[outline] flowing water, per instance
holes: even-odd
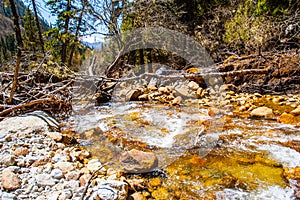
[[[134,148],[155,153],[159,161],[159,167],[165,172],[166,176],[157,178],[150,178],[149,183],[158,181],[158,184],[152,184],[151,195],[156,199],[293,199],[295,188],[284,175],[284,170],[300,166],[300,158],[299,149],[292,147],[291,143],[299,145],[300,137],[300,127],[280,124],[273,120],[255,119],[235,115],[233,106],[212,110],[211,108],[192,103],[176,107],[156,103],[134,102],[114,102],[96,108],[92,107],[84,113],[73,116],[74,126],[81,134],[82,144],[104,163],[121,168],[118,162],[118,155],[123,152]]]

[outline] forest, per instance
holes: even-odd
[[[95,66],[98,71],[110,69],[114,71],[122,71],[150,63],[158,63],[170,65],[174,69],[186,69],[194,67],[189,60],[184,59],[175,53],[164,49],[152,48],[137,49],[130,52],[122,53],[122,49],[130,49],[130,44],[121,43],[127,36],[118,37],[139,28],[154,27],[162,27],[185,35],[192,38],[205,49],[215,63],[220,63],[231,57],[236,57],[254,54],[261,55],[265,53],[287,52],[294,49],[298,53],[299,45],[299,1],[295,0],[277,1],[262,0],[256,1],[249,0],[207,1],[196,0],[188,1],[175,0],[157,1],[142,1],[76,0],[60,1],[52,0],[46,1],[46,6],[57,19],[54,27],[49,27],[41,15],[40,8],[34,0],[30,1],[27,9],[21,1],[1,1],[1,13],[2,17],[1,24],[1,71],[11,71],[28,73],[42,64],[50,74],[57,70],[59,76],[58,68],[62,71],[70,70],[76,73],[93,51],[80,38],[99,34],[107,41],[113,38],[121,41],[107,45],[111,51],[117,51],[117,58]],[[11,96],[7,102],[6,97],[2,96],[2,102],[18,103],[13,101]],[[13,77],[17,85],[11,86],[12,92],[18,88],[17,77]],[[107,71],[106,75],[117,78],[120,76]]]

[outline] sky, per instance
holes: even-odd
[[[52,16],[52,15],[48,8],[46,7],[45,0],[36,0],[36,3],[39,11],[43,18],[51,25],[51,24],[55,24],[56,20],[56,16]],[[29,1],[31,5],[31,1],[27,0],[23,0],[24,3],[27,7],[29,3],[28,3]]]
[[[44,19],[46,21],[47,21],[50,26],[54,26],[56,22],[57,17],[51,13],[49,9],[46,6],[45,0],[36,0],[36,2],[38,9],[40,13]],[[82,37],[81,40],[85,42],[93,43],[97,42],[101,42],[104,40],[102,36],[96,35],[92,36],[90,36]],[[27,5],[32,2],[28,0],[23,0],[24,3],[27,7]]]

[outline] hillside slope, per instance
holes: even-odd
[[[0,24],[0,37],[5,37],[9,35],[12,35],[14,33],[13,24],[12,20],[5,16],[1,14],[0,15],[0,19],[1,17]]]

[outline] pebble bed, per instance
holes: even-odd
[[[34,116],[20,117],[8,118],[0,122],[0,145],[1,149],[0,156],[0,171],[1,187],[0,196],[2,200],[26,199],[47,200],[65,200],[70,199],[74,200],[85,199],[100,199],[104,198],[113,199],[126,199],[128,192],[128,184],[120,180],[125,178],[118,174],[115,170],[102,167],[99,160],[90,158],[90,153],[83,149],[72,146],[68,146],[61,142],[64,136],[59,132],[51,132],[46,122],[39,118]],[[99,170],[90,187],[86,187],[93,174],[97,170]]]

